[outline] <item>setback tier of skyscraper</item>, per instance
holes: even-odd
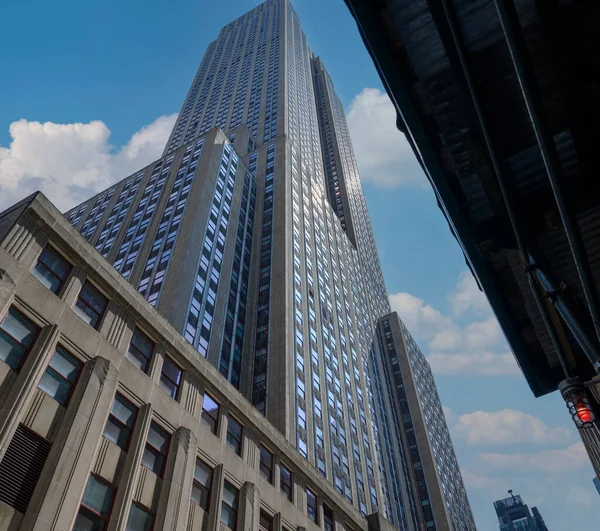
[[[268,419],[315,469],[363,516],[380,511],[400,529],[476,529],[451,446],[443,449],[456,472],[448,476],[446,468],[422,479],[408,436],[400,407],[401,399],[386,360],[385,342],[377,331],[378,320],[391,311],[343,109],[321,60],[311,53],[297,16],[288,0],[269,0],[226,26],[208,47],[171,134],[162,158],[66,213],[68,220],[203,356]],[[416,403],[410,414],[423,415]]]

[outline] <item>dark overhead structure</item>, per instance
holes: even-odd
[[[397,125],[406,135],[436,193],[439,204],[463,250],[471,270],[486,293],[533,393],[539,396],[561,388],[573,414],[578,414],[585,395],[583,383],[596,375],[600,367],[600,92],[600,4],[595,0],[345,0],[398,113]],[[588,414],[579,425],[590,425]],[[598,409],[597,400],[592,400],[592,409]]]

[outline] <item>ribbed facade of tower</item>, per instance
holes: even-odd
[[[390,311],[385,286],[343,108],[323,64],[311,51],[294,10],[288,0],[269,0],[224,27],[206,51],[161,159],[65,214],[69,220],[207,360],[245,396],[363,516],[379,510],[400,529],[474,529],[468,525],[457,527],[441,517],[428,518],[414,481],[409,452],[398,435],[403,430],[377,334],[377,320]]]
[[[471,509],[432,372],[429,364],[408,330],[394,311],[379,320],[379,334],[383,356],[380,361],[385,368],[391,387],[389,395],[395,405],[394,411],[399,413],[402,428],[396,434],[410,455],[409,474],[418,493],[418,500],[427,521],[446,521],[450,523],[449,529],[463,529],[469,531],[476,529]]]

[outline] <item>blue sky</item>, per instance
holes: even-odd
[[[392,305],[398,310],[431,361],[479,529],[486,531],[498,529],[492,503],[511,487],[531,505],[537,505],[551,531],[598,528],[600,500],[592,484],[593,473],[562,402],[556,395],[534,399],[513,361],[483,297],[474,288],[462,256],[402,136],[394,129],[395,116],[352,20],[342,1],[297,0],[295,4],[313,51],[323,58],[346,109]],[[152,1],[63,2],[17,2],[3,6],[0,41],[4,53],[0,65],[0,185],[2,208],[38,187],[62,208],[67,208],[78,198],[70,192],[76,183],[84,191],[102,188],[158,156],[207,45],[223,25],[252,7],[255,1],[210,2],[173,0],[168,4]]]

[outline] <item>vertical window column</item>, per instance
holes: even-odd
[[[265,180],[265,190],[263,204],[263,211],[261,235],[261,249],[259,279],[259,289],[257,315],[257,324],[255,342],[255,355],[253,373],[252,403],[261,413],[266,414],[267,389],[267,368],[269,337],[269,316],[272,249],[272,232],[274,188],[275,144],[270,144],[267,149],[267,154]]]

